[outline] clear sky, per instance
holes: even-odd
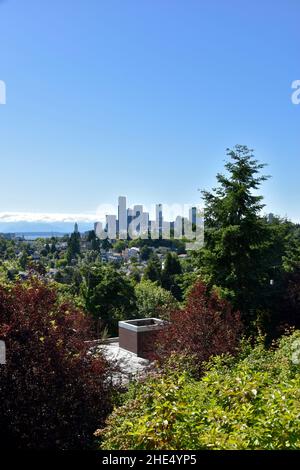
[[[94,213],[99,205],[105,203],[115,204],[118,194],[127,195],[130,203],[199,203],[199,188],[209,189],[215,184],[215,174],[223,168],[225,149],[239,143],[254,148],[258,159],[269,164],[267,171],[273,178],[263,185],[268,210],[300,221],[300,107],[291,103],[291,83],[300,78],[300,0],[6,0],[0,2],[0,79],[6,82],[8,103],[0,106],[0,159],[1,163],[0,212],[53,213]]]

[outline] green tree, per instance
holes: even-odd
[[[125,249],[127,245],[125,241],[123,240],[117,240],[115,244],[114,243],[113,248],[115,252],[120,253],[124,250],[125,250]]]
[[[164,265],[161,278],[162,282],[162,287],[167,290],[169,290],[179,301],[182,295],[181,290],[177,281],[177,277],[182,274],[182,270],[180,262],[177,254],[172,253],[168,252],[165,258]]]
[[[27,263],[28,265],[29,258],[28,254],[26,250],[24,250],[21,255],[19,261],[19,262],[21,269],[25,270],[27,267]]]
[[[84,302],[86,310],[93,315],[98,324],[98,332],[107,327],[111,334],[115,334],[117,330],[118,321],[125,319],[134,318],[136,313],[135,295],[133,287],[129,280],[114,268],[113,266],[96,263],[95,265],[82,267],[82,277],[81,292]]]
[[[141,260],[145,261],[149,260],[150,257],[153,252],[153,251],[150,246],[145,245],[141,247],[140,254]]]
[[[265,165],[258,162],[251,151],[245,146],[237,145],[231,150],[227,150],[229,161],[224,165],[228,175],[217,174],[218,187],[213,189],[212,192],[202,191],[203,198],[205,203],[205,247],[199,251],[199,265],[203,274],[209,275],[211,284],[222,287],[235,306],[241,310],[246,325],[255,319],[255,311],[261,304],[261,293],[266,291],[270,284],[270,261],[267,255],[270,244],[270,233],[267,222],[260,214],[264,206],[262,202],[263,197],[256,193],[260,186],[268,177],[260,174]]]
[[[52,242],[51,245],[50,250],[52,255],[53,254],[58,250],[56,250],[56,246],[54,242]]]
[[[109,251],[109,250],[112,246],[112,245],[108,238],[101,240],[100,243],[101,249],[106,250],[104,251]]]
[[[100,240],[96,235],[95,230],[92,230],[88,232],[87,237],[87,241],[91,243],[91,249],[94,251],[99,251],[100,249],[100,244],[101,246]]]
[[[170,310],[174,310],[177,306],[177,302],[170,292],[157,285],[157,284],[148,280],[144,280],[135,286],[135,291],[137,306],[138,318],[157,317],[169,317],[168,313]]]
[[[161,281],[161,276],[162,272],[161,263],[157,255],[153,253],[149,260],[146,268],[144,272],[144,278],[149,280],[153,282],[158,282],[160,285]]]
[[[73,232],[70,237],[68,241],[68,246],[66,256],[69,263],[72,259],[77,257],[80,253],[80,233],[78,232]]]
[[[283,261],[284,261],[284,267],[286,271],[291,272],[296,269],[300,267],[300,226],[291,224],[292,225],[287,236],[287,243],[286,250]]]

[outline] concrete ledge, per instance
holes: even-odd
[[[99,345],[103,344],[118,343],[119,341],[119,337],[114,337],[105,339],[100,339],[85,341],[85,343],[93,345]]]
[[[155,318],[147,318],[145,319],[138,319],[123,321],[119,321],[118,323],[119,329],[122,328],[138,333],[140,332],[144,332],[156,330],[162,328],[166,322],[163,320]]]

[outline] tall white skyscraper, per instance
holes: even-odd
[[[141,237],[141,238],[146,239],[148,238],[149,222],[149,213],[147,212],[143,212],[141,215],[140,233]]]
[[[190,223],[195,225],[196,224],[197,208],[195,207],[191,207],[189,210],[189,219]]]
[[[159,238],[160,237],[162,236],[163,218],[162,208],[162,204],[157,204],[156,207],[156,223],[159,234]]]
[[[183,217],[181,216],[177,216],[175,221],[174,224],[174,238],[179,239],[181,239],[183,235]]]
[[[143,205],[134,205],[133,209],[133,213],[134,217],[137,217],[143,213]]]
[[[106,221],[108,238],[114,240],[116,239],[116,216],[114,215],[106,215]]]
[[[119,237],[121,239],[127,239],[127,218],[126,201],[126,197],[122,196],[119,196],[118,201],[118,217]]]

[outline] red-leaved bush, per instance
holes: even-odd
[[[9,288],[0,286],[0,340],[4,341],[6,346],[6,364],[0,366],[0,446],[9,448],[62,449],[75,449],[86,448],[91,444],[94,430],[104,421],[111,408],[111,394],[112,386],[109,380],[110,374],[109,366],[103,357],[88,354],[88,345],[85,341],[91,339],[90,323],[82,312],[69,303],[58,302],[57,294],[54,289],[36,280],[32,279],[29,283],[23,284],[19,283]]]
[[[179,309],[170,313],[170,323],[158,333],[156,357],[160,362],[165,362],[172,354],[177,353],[194,358],[194,365],[199,375],[200,374],[204,363],[212,356],[227,353],[233,354],[237,351],[243,328],[239,312],[234,312],[229,302],[221,298],[215,293],[209,293],[205,284],[201,282],[197,282],[190,293],[184,310]]]

